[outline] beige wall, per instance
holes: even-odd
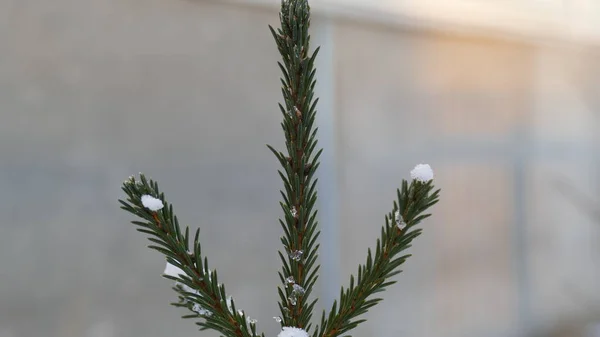
[[[147,250],[144,239],[127,223],[131,217],[118,209],[119,183],[130,174],[143,171],[158,179],[184,223],[202,227],[205,250],[240,306],[248,310],[270,337],[276,335],[276,291],[279,247],[277,162],[263,144],[283,145],[276,102],[280,100],[276,49],[266,26],[277,22],[276,12],[193,1],[167,0],[8,1],[0,1],[0,154],[0,215],[0,337],[182,336],[196,334],[193,322],[179,322],[182,312],[167,305],[176,298],[160,275],[164,266],[160,256]],[[443,196],[422,238],[417,241],[399,283],[385,294],[387,300],[368,314],[369,321],[358,329],[356,336],[508,336],[518,326],[519,280],[515,243],[515,221],[523,221],[528,292],[532,313],[529,324],[536,325],[574,311],[561,287],[572,286],[587,297],[596,290],[597,228],[554,188],[555,179],[567,179],[589,195],[597,195],[598,158],[593,149],[597,127],[595,92],[598,69],[594,50],[545,46],[389,28],[338,20],[334,31],[336,130],[339,188],[342,281],[364,260],[367,247],[372,245],[400,181],[418,161],[433,164]],[[523,186],[515,183],[518,174],[526,180]]]

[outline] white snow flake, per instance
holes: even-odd
[[[293,217],[296,218],[298,217],[298,213],[295,206],[291,208],[290,212]]]
[[[303,296],[305,293],[305,289],[301,286],[297,284],[294,284],[293,287],[293,292],[298,296]]]
[[[181,274],[186,275],[186,273],[184,271],[177,267],[167,262],[165,269],[163,273],[163,274],[174,277],[178,277]]]
[[[187,275],[184,271],[177,267],[167,262],[165,269],[163,273],[165,275],[166,275],[174,277],[179,277],[179,275]],[[182,283],[178,282],[174,284],[181,286],[184,291],[191,293],[199,294],[200,293],[196,290]]]
[[[419,164],[415,166],[415,167],[411,172],[411,178],[420,182],[425,183],[430,181],[433,180],[434,176],[433,172],[429,164]]]
[[[301,260],[303,255],[303,251],[301,250],[296,250],[292,252],[291,252],[288,254],[291,259],[295,261],[299,261]]]
[[[283,327],[282,331],[278,334],[278,337],[309,337],[308,333],[304,330],[299,328],[293,327]]]
[[[177,282],[176,281],[176,285],[177,285],[181,286],[184,291],[190,293],[198,295],[200,294],[199,291],[195,290],[192,288],[184,284]]]
[[[141,201],[144,207],[145,207],[152,211],[157,211],[163,208],[164,206],[162,201],[149,195],[144,195],[141,197]]]
[[[395,213],[395,222],[399,229],[402,230],[406,227],[406,224],[403,219],[398,209]]]
[[[231,296],[227,297],[226,302],[226,303],[229,311],[233,313],[232,302],[233,302],[233,298],[234,297]]]
[[[212,316],[212,313],[206,309],[202,307],[198,304],[194,304],[192,310],[202,316],[208,316],[206,317]]]

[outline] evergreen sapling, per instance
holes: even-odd
[[[341,289],[340,296],[328,312],[323,312],[319,322],[314,327],[311,318],[317,299],[311,297],[313,288],[318,278],[318,226],[316,205],[317,195],[315,174],[318,168],[321,149],[317,149],[317,129],[315,122],[317,99],[314,95],[316,69],[314,63],[319,49],[309,52],[310,7],[307,0],[282,0],[280,14],[281,28],[270,28],[283,62],[278,62],[282,75],[281,80],[284,103],[279,105],[283,118],[281,125],[285,134],[285,153],[269,146],[283,168],[278,171],[284,185],[281,204],[283,216],[279,221],[284,233],[281,240],[284,249],[278,253],[283,266],[279,274],[281,285],[278,289],[280,314],[273,318],[282,325],[278,337],[334,337],[344,334],[366,320],[357,318],[383,299],[371,297],[396,282],[392,277],[401,272],[399,268],[409,256],[402,254],[422,231],[414,227],[431,215],[424,213],[438,201],[439,190],[434,190],[433,173],[429,165],[418,164],[411,173],[411,182],[403,180],[391,210],[386,217],[373,253],[369,248],[365,264],[359,265],[357,274],[350,276],[349,286]],[[122,208],[140,218],[132,222],[152,243],[149,247],[165,255],[167,263],[163,276],[176,282],[173,289],[179,294],[179,301],[173,305],[187,309],[189,313],[182,317],[195,319],[201,330],[212,329],[227,337],[252,337],[265,335],[257,332],[256,322],[242,310],[238,310],[233,299],[219,281],[217,270],[210,270],[208,260],[201,250],[199,229],[191,237],[189,227],[181,227],[172,205],[168,204],[156,181],[151,180],[140,174],[139,178],[129,177],[121,187],[127,196],[126,200],[119,200]]]

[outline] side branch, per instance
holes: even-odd
[[[342,286],[339,302],[335,301],[328,316],[323,312],[320,325],[312,336],[317,337],[333,337],[338,336],[354,328],[365,320],[355,320],[356,317],[367,312],[372,307],[381,301],[381,298],[370,298],[370,296],[385,289],[396,282],[388,280],[402,271],[397,269],[403,264],[410,255],[397,256],[402,252],[410,247],[412,240],[421,234],[421,229],[411,229],[431,214],[422,214],[430,207],[438,202],[439,190],[432,193],[433,185],[431,181],[424,183],[414,180],[409,187],[407,182],[403,181],[402,188],[398,192],[398,201],[394,203],[393,211],[385,216],[385,225],[382,229],[381,236],[377,241],[374,258],[369,248],[366,264],[359,266],[356,281],[353,274],[350,279],[350,286],[345,290]]]
[[[207,257],[202,257],[198,228],[191,250],[189,242],[189,226],[182,232],[177,218],[174,214],[172,205],[166,203],[164,194],[159,192],[158,185],[155,181],[146,179],[142,174],[138,182],[132,177],[125,181],[122,188],[127,195],[127,201],[119,200],[122,208],[144,221],[131,221],[134,225],[139,226],[138,231],[149,235],[148,239],[153,243],[149,248],[156,250],[165,255],[168,263],[164,276],[177,282],[174,288],[180,295],[180,302],[173,305],[190,309],[194,313],[183,318],[202,318],[196,324],[200,326],[202,330],[211,328],[218,331],[227,337],[257,337],[255,321],[248,318],[243,311],[236,311],[232,298],[226,296],[225,285],[218,283],[217,272],[209,269]]]

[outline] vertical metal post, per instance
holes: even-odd
[[[529,332],[531,319],[530,314],[530,302],[529,279],[527,241],[526,209],[527,171],[527,156],[526,152],[531,148],[530,144],[530,140],[527,134],[530,130],[525,129],[529,126],[523,125],[517,131],[515,139],[517,148],[517,153],[513,163],[514,185],[514,212],[512,236],[513,248],[513,259],[516,277],[517,295],[517,336],[526,336]]]
[[[547,67],[546,52],[543,46],[536,46],[532,51],[534,55],[533,59],[532,84],[533,88],[530,98],[530,102],[525,116],[521,120],[521,124],[516,127],[513,145],[514,154],[513,161],[513,172],[514,176],[513,185],[514,206],[512,236],[513,259],[516,287],[516,312],[517,336],[528,336],[533,328],[531,298],[529,260],[527,214],[527,200],[528,182],[527,178],[531,154],[535,153],[532,134],[535,130],[532,129],[540,100],[544,99],[539,91],[543,90],[545,69]]]
[[[316,94],[319,99],[316,121],[319,127],[319,144],[324,150],[320,160],[321,164],[317,173],[319,180],[318,184],[319,202],[319,220],[321,228],[320,242],[322,242],[320,255],[321,259],[320,282],[323,286],[321,297],[321,305],[330,306],[339,291],[340,281],[339,277],[340,271],[339,196],[337,169],[336,126],[335,102],[336,98],[335,83],[334,48],[334,26],[332,18],[327,16],[313,16],[312,25],[312,42],[313,49],[320,45],[320,50],[316,60],[317,76],[318,80],[315,88]]]

